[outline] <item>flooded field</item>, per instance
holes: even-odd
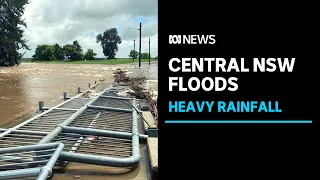
[[[35,113],[38,107],[38,102],[42,100],[46,107],[51,107],[63,102],[63,92],[67,92],[69,96],[73,96],[77,94],[77,88],[79,87],[83,90],[87,89],[89,83],[93,86],[97,82],[104,79],[103,83],[96,88],[98,92],[114,82],[113,73],[117,68],[121,68],[127,70],[129,75],[136,76],[146,76],[148,80],[148,88],[157,91],[158,85],[157,80],[158,68],[157,63],[152,63],[150,67],[147,63],[142,63],[142,67],[140,70],[136,64],[116,65],[102,65],[96,64],[92,65],[64,64],[46,64],[24,63],[16,67],[0,67],[0,127],[5,128],[11,126],[27,119]],[[71,163],[60,173],[56,173],[51,179],[98,179],[148,179],[148,172],[145,145],[141,145],[141,161],[139,165],[133,169],[121,168],[114,168],[75,163]]]
[[[110,67],[84,65],[40,64],[22,64],[18,67],[0,68],[0,113],[1,115],[0,126],[3,126],[15,119],[19,118],[27,113],[31,113],[35,111],[40,100],[44,101],[45,105],[50,106],[61,103],[63,92],[66,92],[72,96],[77,92],[77,87],[81,87],[81,89],[87,88],[89,83],[93,84],[95,80],[97,81],[102,78],[106,78],[106,82],[112,82],[112,68]]]
[[[148,64],[143,63],[140,72],[138,69],[136,64],[116,65],[103,65],[95,64],[91,65],[71,64],[47,64],[23,63],[16,67],[0,67],[0,127],[4,127],[11,125],[12,121],[18,120],[35,112],[37,109],[39,101],[44,101],[45,106],[51,107],[62,102],[63,92],[67,92],[69,96],[76,95],[78,86],[83,90],[88,88],[88,84],[94,85],[95,81],[99,82],[100,79],[105,79],[104,83],[105,87],[113,82],[113,73],[116,68],[123,68],[129,70],[129,74],[146,76],[152,80],[157,80],[157,64],[153,63],[149,68]],[[153,83],[155,88],[157,88],[157,83]]]

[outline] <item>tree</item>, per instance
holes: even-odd
[[[138,52],[134,50],[131,50],[129,56],[130,57],[133,59],[133,62],[135,58],[136,60],[138,56]]]
[[[86,53],[84,54],[84,58],[87,60],[94,60],[94,56],[98,55],[92,50],[94,49],[88,49]]]
[[[64,60],[65,56],[65,53],[63,47],[62,47],[58,44],[56,44],[53,46],[54,50],[54,55],[56,59],[60,60]]]
[[[116,28],[112,28],[107,30],[102,34],[98,34],[96,38],[96,42],[101,44],[103,51],[104,55],[109,59],[111,59],[115,58],[116,54],[118,51],[118,44],[121,44],[121,38],[118,34],[118,32]]]
[[[2,46],[0,46],[0,65],[4,65],[7,61],[8,57],[8,52],[6,48]]]
[[[31,57],[33,57],[33,61],[34,60],[46,61],[55,60],[54,51],[54,47],[51,45],[38,45],[35,51],[35,54]]]
[[[154,56],[154,59],[158,59],[158,54],[155,58]]]
[[[82,48],[76,39],[74,42],[73,40],[73,45],[77,47],[76,48],[77,51],[82,53],[83,51],[82,52]]]
[[[141,59],[149,59],[149,53],[141,53]],[[150,55],[150,57],[151,57],[151,56]]]
[[[23,27],[27,27],[25,21],[21,18],[23,14],[25,9],[25,5],[28,4],[28,0],[0,0],[0,66],[11,66],[19,64],[18,59],[20,59],[22,55],[17,51],[20,49],[25,49],[30,50],[26,44],[26,40],[24,38],[24,32]]]
[[[83,57],[82,53],[78,51],[77,46],[72,44],[65,44],[63,48],[67,58],[72,61],[78,60],[82,60],[83,58]]]

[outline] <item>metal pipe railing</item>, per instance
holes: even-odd
[[[7,153],[14,153],[24,151],[30,151],[51,149],[55,149],[52,155],[44,161],[40,161],[44,166],[41,168],[33,168],[9,171],[0,172],[0,179],[3,177],[26,177],[30,175],[39,175],[37,180],[43,180],[48,178],[52,173],[52,169],[58,159],[66,161],[85,163],[100,165],[120,167],[128,167],[136,165],[140,160],[140,150],[139,139],[145,140],[148,136],[146,135],[139,134],[138,129],[136,102],[136,98],[125,98],[108,96],[104,96],[105,92],[112,88],[106,88],[95,97],[91,99],[88,103],[79,109],[67,109],[70,110],[76,110],[73,114],[60,124],[59,124],[49,133],[24,130],[17,130],[17,129],[42,116],[50,112],[55,109],[64,109],[59,107],[72,100],[81,96],[83,93],[79,94],[60,104],[10,129],[0,129],[0,130],[6,131],[0,134],[0,138],[12,133],[22,133],[28,135],[38,135],[43,137],[40,141],[36,139],[37,145],[24,146],[9,148],[4,148],[0,149],[0,154]],[[103,155],[98,155],[86,154],[71,152],[63,152],[64,144],[60,143],[51,143],[59,134],[62,138],[64,133],[77,134],[86,136],[87,135],[103,136],[107,137],[123,139],[124,141],[128,141],[128,149],[121,149],[125,152],[129,152],[129,154],[124,157],[109,157],[110,152]],[[132,113],[132,122],[131,133],[115,131],[95,129],[91,129],[91,125],[87,128],[72,127],[68,126],[72,122],[88,109],[93,109],[114,111],[121,112]],[[92,104],[97,101],[100,97],[123,100],[131,100],[132,104],[132,109],[127,109],[98,106],[93,106]],[[38,158],[42,158],[46,154],[40,152],[30,158],[35,158],[31,162],[39,160]],[[66,146],[70,146],[70,144],[67,143]],[[13,160],[19,160],[19,156],[18,159],[10,159]],[[131,143],[131,149],[130,146],[130,141]]]
[[[107,96],[103,95],[99,97],[113,99],[126,100],[131,100],[135,98],[127,98],[123,97],[111,96]]]
[[[0,179],[7,179],[20,178],[33,177],[37,176],[40,172],[41,171],[41,167],[37,168],[21,169],[7,171],[1,172],[0,173]]]
[[[50,143],[46,144],[39,145],[39,144],[34,145],[22,146],[16,147],[4,148],[0,148],[0,154],[10,153],[14,153],[24,151],[33,151],[38,150],[51,149],[55,148],[60,144],[58,143]]]
[[[62,132],[62,130],[61,126],[62,126],[66,126],[68,125],[81,114],[88,108],[88,105],[90,105],[97,100],[100,96],[101,95],[106,92],[109,88],[106,88],[95,97],[91,100],[84,106],[82,107],[66,120],[59,126],[58,126],[46,136],[41,140],[40,139],[39,143],[47,143],[53,140],[58,134]]]
[[[68,133],[84,134],[88,135],[103,136],[111,137],[115,138],[132,139],[133,133],[124,132],[105,130],[93,129],[76,127],[62,126],[63,132]],[[138,134],[140,139],[145,139],[149,136],[146,135]]]
[[[44,180],[51,176],[52,174],[52,170],[56,162],[60,156],[63,150],[64,146],[64,144],[60,143],[59,144],[57,148],[45,166],[41,168],[41,171],[37,179],[38,180]]]
[[[60,143],[50,143],[46,144],[41,144],[25,146],[16,147],[8,148],[1,148],[0,150],[0,154],[6,154],[23,153],[31,151],[38,151],[51,149],[55,149],[53,153],[45,165],[45,166],[37,168],[18,169],[14,170],[0,171],[0,179],[19,178],[33,177],[38,175],[38,176],[37,180],[46,180],[52,173],[52,169],[59,157],[64,148],[64,144]],[[40,163],[40,164],[45,162],[45,160],[42,161],[32,162],[26,162],[22,164],[24,165],[32,163]],[[3,166],[17,165],[20,163],[15,163],[17,164],[4,164]]]
[[[121,167],[128,167],[136,165],[140,160],[140,154],[139,135],[138,131],[137,112],[133,110],[132,111],[133,118],[132,127],[132,156],[125,158],[118,158],[103,156],[91,155],[78,153],[62,152],[60,158],[61,160],[76,162],[93,164],[100,165],[108,166]],[[133,106],[135,106],[135,99],[133,99],[132,102]]]
[[[47,132],[35,131],[21,130],[11,130],[11,133],[18,133],[32,135],[46,135],[49,133]]]
[[[88,109],[93,109],[108,110],[112,111],[125,112],[132,112],[132,109],[115,108],[110,107],[98,106],[88,105]]]
[[[76,98],[81,96],[84,93],[80,93],[82,94],[79,94],[71,98],[66,101],[65,101],[50,109],[41,113],[36,116],[35,116],[32,118],[11,128],[10,128],[6,131],[0,134],[0,138],[1,138],[12,132],[12,131],[17,129],[40,117],[54,110],[54,108],[57,108],[67,103]]]

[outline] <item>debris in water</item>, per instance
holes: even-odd
[[[158,125],[158,121],[157,100],[157,93],[152,92],[146,90],[144,87],[147,79],[143,76],[137,77],[128,77],[126,71],[125,71],[121,69],[117,69],[114,73],[115,82],[123,86],[129,86],[130,88],[124,91],[121,91],[117,93],[120,96],[125,96],[123,97],[129,96],[133,96],[138,99],[143,99],[147,101],[150,107],[150,110],[154,117],[156,122],[157,127]]]
[[[74,179],[82,179],[80,175],[76,175],[75,177],[74,175]]]
[[[134,91],[130,89],[128,89],[126,90],[117,92],[116,94],[119,96],[126,97],[130,95],[132,93],[134,93]]]
[[[8,99],[6,100],[12,99],[7,97],[1,96],[0,98],[3,99]]]
[[[90,90],[84,93],[83,94],[82,96],[85,98],[91,98],[95,97],[98,93],[92,90]]]

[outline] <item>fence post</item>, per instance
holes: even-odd
[[[63,94],[64,100],[68,99],[67,98],[67,93],[65,91]]]
[[[44,103],[43,101],[39,101],[39,111],[43,111]]]

